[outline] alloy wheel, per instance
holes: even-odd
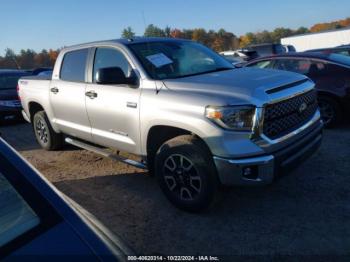
[[[38,137],[42,143],[43,142],[45,145],[48,141],[48,131],[46,126],[42,120],[40,118],[36,123],[36,130]]]
[[[325,125],[327,125],[334,119],[335,115],[335,111],[332,105],[324,101],[319,101],[319,106],[322,119]]]
[[[169,190],[178,197],[182,200],[192,200],[196,198],[200,194],[202,187],[202,180],[197,169],[195,167],[192,161],[188,158],[180,154],[172,154],[165,160],[163,168],[163,173],[164,179]]]

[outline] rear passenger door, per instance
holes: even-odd
[[[54,117],[53,121],[59,128],[64,133],[89,141],[91,140],[91,126],[87,114],[85,104],[86,73],[87,67],[87,61],[89,49],[81,49],[68,52],[64,55],[60,70],[59,78],[52,80],[50,88],[50,96]]]
[[[132,74],[133,70],[129,61],[123,51],[115,47],[99,47],[94,50],[93,66],[91,70],[92,80],[87,86],[86,90],[87,94],[93,93],[95,96],[86,96],[86,106],[88,115],[92,128],[92,137],[94,143],[108,147],[113,147],[128,152],[138,154],[140,141],[139,111],[140,89],[138,86],[132,86],[125,84],[96,84],[96,77],[97,71],[102,68],[106,68],[117,67],[121,68],[127,78]]]

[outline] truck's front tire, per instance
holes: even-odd
[[[56,150],[60,149],[63,145],[63,138],[62,134],[56,133],[53,129],[51,125],[45,112],[43,111],[40,111],[36,112],[33,118],[33,127],[36,138],[38,142],[42,148],[49,151]]]
[[[218,184],[216,169],[209,151],[202,141],[190,135],[183,135],[169,140],[163,144],[157,153],[155,161],[155,170],[156,176],[162,190],[170,202],[180,209],[192,212],[197,212],[202,210],[208,208],[213,201],[217,192]]]

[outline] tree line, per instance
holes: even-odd
[[[40,52],[35,52],[34,50],[28,49],[24,50],[23,48],[17,55],[11,48],[6,48],[4,56],[0,56],[0,68],[11,69],[32,69],[42,67],[53,67],[58,55],[59,50],[54,50],[52,49],[48,50],[44,49]]]
[[[280,43],[280,39],[286,37],[308,33],[313,33],[328,30],[344,28],[350,26],[350,17],[345,19],[331,22],[315,24],[309,28],[303,27],[299,27],[298,29],[294,29],[279,27],[271,31],[265,30],[253,33],[254,32],[249,32],[239,37],[234,34],[223,29],[219,29],[218,31],[210,30],[208,31],[202,28],[190,29],[185,29],[171,28],[168,26],[163,29],[152,24],[147,26],[144,32],[144,36],[149,37],[169,37],[190,39],[205,44],[218,52],[227,50],[231,50],[239,48],[244,48],[252,44],[271,43]],[[135,37],[135,33],[131,27],[127,27],[122,32],[122,38],[130,38]]]
[[[327,30],[338,29],[348,27],[350,26],[350,17],[345,19],[331,22],[315,24],[309,28],[301,27],[297,29],[293,29],[281,27],[276,28],[271,31],[265,30],[253,33],[254,32],[249,32],[242,36],[238,36],[224,29],[214,30],[207,30],[202,28],[188,29],[184,29],[172,28],[168,26],[161,28],[153,24],[148,25],[145,30],[143,36],[148,37],[167,37],[188,39],[199,42],[213,49],[218,52],[228,50],[232,50],[246,47],[253,44],[266,43],[279,43],[281,38],[313,32],[319,32]],[[49,50],[43,49],[40,53],[30,49],[20,51],[19,54],[15,54],[12,49],[6,48],[4,56],[0,56],[0,68],[13,68],[30,69],[40,67],[52,67],[60,50]],[[121,37],[124,38],[131,38],[135,37],[135,32],[130,26],[122,30]]]

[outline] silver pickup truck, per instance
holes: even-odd
[[[32,123],[38,143],[46,150],[57,150],[66,142],[145,169],[156,176],[161,188],[169,200],[178,207],[190,211],[198,211],[210,206],[220,185],[262,185],[270,183],[294,164],[298,164],[318,148],[322,139],[322,126],[313,82],[304,76],[298,74],[280,71],[249,68],[236,69],[222,57],[204,46],[191,41],[161,38],[138,38],[89,43],[63,49],[59,55],[51,79],[35,77],[25,77],[19,80],[19,91],[25,119]],[[131,160],[112,153],[107,149],[115,149],[136,155],[140,160]]]

